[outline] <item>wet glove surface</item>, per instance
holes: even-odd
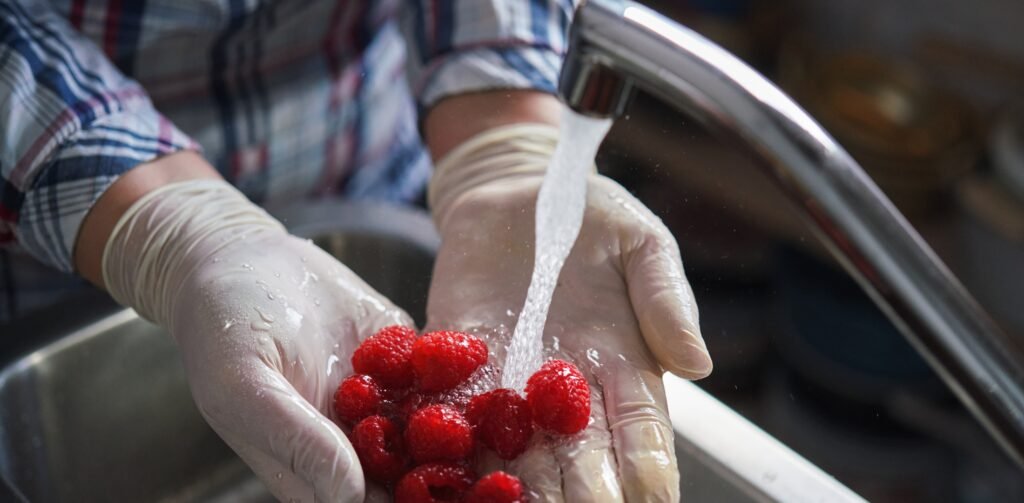
[[[546,357],[569,359],[577,364],[591,384],[591,422],[579,436],[536,442],[519,458],[506,464],[493,455],[479,461],[478,472],[483,474],[502,467],[521,477],[534,499],[541,501],[679,501],[679,477],[661,375],[665,369],[685,378],[700,378],[711,372],[711,361],[699,332],[698,315],[675,240],[657,217],[614,181],[595,174],[588,178],[588,196],[581,232],[560,274],[544,333]],[[489,130],[463,143],[439,162],[430,189],[431,209],[443,239],[429,296],[427,329],[461,329],[485,339],[500,366],[529,285],[534,256],[534,205],[543,176],[557,140],[557,129],[539,125],[518,125]]]
[[[331,400],[340,380],[352,372],[350,357],[358,343],[384,325],[412,325],[409,317],[332,257],[308,241],[291,236],[275,221],[222,181],[196,181],[171,185],[149,194],[133,206],[116,227],[104,254],[104,279],[113,296],[121,302],[136,308],[143,316],[169,329],[180,349],[192,395],[204,418],[256,473],[280,501],[363,501],[367,489],[359,462],[345,434],[336,424]]]

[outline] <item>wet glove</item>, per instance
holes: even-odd
[[[707,376],[713,367],[699,330],[697,307],[683,271],[677,244],[660,220],[616,182],[593,173],[587,180],[588,192],[582,230],[560,274],[544,332],[546,355],[575,362],[591,384],[591,424],[577,437],[552,445],[537,443],[519,458],[506,464],[492,456],[481,460],[480,474],[501,468],[519,476],[537,501],[589,501],[674,502],[679,500],[679,477],[661,375],[666,370],[690,379]],[[466,141],[438,162],[428,195],[432,213],[443,239],[428,300],[428,329],[452,328],[468,331],[485,338],[500,364],[526,295],[534,259],[534,206],[541,183],[558,138],[558,130],[549,126],[520,124],[492,129]]]
[[[134,308],[144,317],[168,329],[179,346],[193,397],[204,418],[256,473],[280,501],[363,502],[366,490],[362,471],[350,443],[333,420],[332,396],[340,380],[351,373],[350,355],[360,341],[385,325],[411,325],[411,319],[340,263],[308,241],[293,237],[276,221],[223,181],[205,180],[171,184],[151,192],[138,201],[121,217],[103,253],[103,276],[108,289],[117,301]]]

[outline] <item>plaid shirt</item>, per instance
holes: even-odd
[[[494,88],[525,88],[554,92],[573,0],[1,0],[0,5],[0,269],[0,321],[50,301],[73,282],[72,250],[83,218],[100,195],[124,172],[155,157],[183,149],[201,149],[226,179],[259,204],[330,195],[403,201],[417,197],[430,175],[430,163],[417,131],[416,112],[449,95]],[[64,273],[49,275],[38,262]]]

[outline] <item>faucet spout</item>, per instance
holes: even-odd
[[[779,187],[799,207],[836,258],[874,300],[1015,462],[1024,468],[1024,349],[1001,331],[854,160],[800,107],[769,81],[735,57],[699,35],[641,5],[627,0],[587,0],[578,8],[570,33],[569,48],[559,85],[560,96],[573,109],[586,115],[617,116],[623,112],[634,86],[643,89],[749,150]]]
[[[562,99],[571,110],[583,115],[606,118],[610,117],[615,118],[622,115],[633,94],[633,86],[629,78],[611,69],[593,58],[587,57],[583,51],[572,51],[567,56],[563,64],[559,85]]]

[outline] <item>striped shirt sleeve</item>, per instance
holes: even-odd
[[[426,109],[445,97],[463,93],[495,89],[530,89],[556,93],[558,75],[565,50],[567,29],[576,0],[406,0],[402,22],[408,43],[408,74],[421,109]]]
[[[73,271],[72,254],[82,220],[98,198],[122,174],[140,164],[175,151],[199,147],[156,111],[139,84],[121,74],[94,44],[78,34],[42,0],[0,1],[0,244],[16,242],[36,258],[63,271]]]

